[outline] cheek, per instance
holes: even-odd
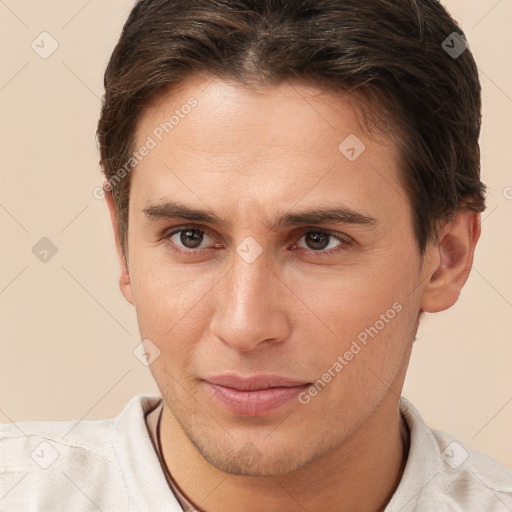
[[[149,249],[133,254],[130,267],[132,286],[136,307],[137,320],[142,337],[151,339],[163,350],[172,345],[179,353],[189,350],[204,332],[212,312],[212,307],[208,298],[208,293],[219,278],[211,273],[192,269],[170,264],[163,250]]]
[[[307,290],[315,289],[315,299],[309,299],[310,309],[319,316],[316,320],[310,315],[303,320],[300,330],[309,333],[309,339],[316,339],[323,346],[320,352],[317,345],[304,348],[317,360],[315,366],[322,372],[328,371],[341,355],[344,376],[351,375],[357,378],[349,378],[344,385],[352,386],[365,375],[364,380],[375,379],[369,369],[387,381],[391,374],[395,374],[414,336],[417,327],[418,297],[412,291],[417,284],[418,277],[415,256],[404,251],[399,255],[383,256],[373,265],[360,272],[356,269],[343,269],[339,276],[325,281],[316,279],[316,288],[311,288],[314,280],[308,281],[300,293],[302,297],[308,297]]]
[[[385,366],[397,356],[403,349],[406,326],[410,324],[410,316],[406,312],[403,302],[393,300],[393,296],[373,294],[367,297],[354,300],[341,298],[336,301],[331,300],[328,305],[323,311],[322,317],[324,321],[326,336],[322,343],[323,347],[321,352],[316,348],[316,354],[321,357],[325,367],[329,367],[341,356],[343,365],[349,365],[358,366],[362,364],[374,366]],[[309,330],[306,325],[303,330]]]
[[[288,279],[293,285],[294,294],[314,313],[318,315],[317,325],[323,324],[325,331],[336,337],[339,333],[344,338],[357,335],[360,331],[377,323],[380,328],[383,321],[387,324],[397,316],[397,310],[402,308],[405,302],[410,300],[410,293],[414,286],[413,269],[405,263],[391,263],[392,259],[382,255],[369,265],[353,265],[339,268],[338,270],[316,271],[289,276]]]
[[[404,304],[396,302],[390,304],[386,301],[367,303],[363,306],[347,303],[347,309],[337,312],[333,311],[331,328],[337,336],[330,335],[327,342],[320,341],[307,349],[316,374],[314,384],[303,397],[303,403],[311,403],[311,414],[321,414],[321,411],[331,411],[325,418],[326,428],[337,428],[350,416],[354,422],[363,420],[368,411],[373,409],[392,388],[397,393],[401,392],[395,385],[406,361],[414,336],[414,328],[416,313],[409,300]]]

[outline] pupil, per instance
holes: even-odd
[[[313,232],[306,235],[306,243],[310,248],[319,250],[324,249],[328,246],[329,242],[330,235],[323,233]]]
[[[201,243],[203,239],[203,234],[199,230],[195,229],[191,229],[182,231],[180,236],[180,240],[183,245],[188,248],[194,248],[198,247]]]

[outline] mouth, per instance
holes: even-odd
[[[203,381],[208,391],[223,408],[240,415],[249,416],[263,416],[290,402],[309,387],[312,383],[275,375],[260,375],[249,377],[241,377],[231,374],[211,377]]]

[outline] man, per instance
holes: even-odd
[[[259,511],[512,511],[512,474],[506,467],[425,424],[412,404],[400,395],[421,314],[445,310],[455,303],[468,277],[479,235],[485,188],[479,177],[480,88],[475,63],[458,26],[436,0],[299,0],[141,0],[134,6],[105,73],[106,92],[98,132],[102,166],[106,177],[105,196],[111,215],[121,267],[120,290],[135,308],[148,364],[163,397],[134,397],[116,419],[91,422],[22,423],[2,427],[2,510],[96,510],[246,512]]]

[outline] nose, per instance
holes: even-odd
[[[217,306],[210,326],[212,334],[239,352],[248,352],[255,349],[262,342],[280,343],[289,336],[290,326],[285,310],[285,303],[282,295],[286,293],[282,284],[273,271],[267,265],[266,259],[261,256],[255,261],[248,263],[235,254],[230,270],[216,288],[216,294]]]

